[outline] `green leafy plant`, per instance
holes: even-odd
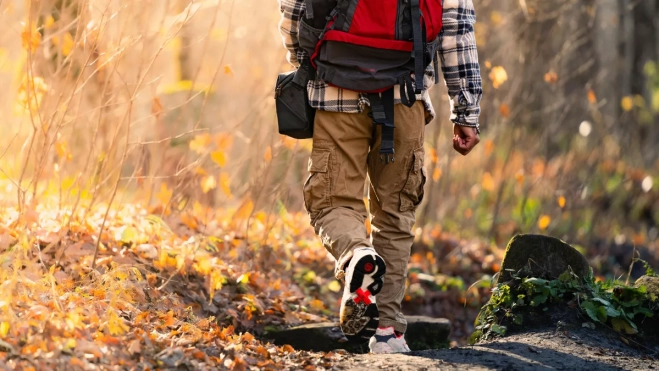
[[[538,310],[547,311],[552,304],[567,303],[580,309],[582,314],[594,322],[609,326],[619,333],[633,335],[639,333],[638,325],[642,319],[652,317],[659,308],[659,301],[655,294],[648,293],[645,286],[632,287],[615,280],[598,281],[591,275],[583,280],[570,271],[566,271],[557,280],[550,280],[534,277],[527,278],[520,272],[514,276],[513,282],[499,284],[493,290],[491,299],[483,308],[476,324],[476,331],[471,338],[471,343],[497,336],[505,336],[510,324],[521,326],[524,322],[524,314]]]

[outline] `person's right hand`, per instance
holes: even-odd
[[[480,142],[480,138],[476,128],[458,125],[454,124],[454,129],[453,146],[456,151],[464,156],[465,156]]]

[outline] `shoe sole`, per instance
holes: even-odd
[[[348,340],[359,342],[367,342],[375,333],[379,323],[379,312],[376,302],[367,304],[362,301],[356,303],[355,298],[351,298],[342,303],[340,323],[341,329]],[[373,281],[367,288],[368,292],[374,297],[381,291],[383,284],[383,277],[386,271],[386,266],[383,259],[378,256],[367,255],[361,258],[356,264],[349,286],[350,293],[354,294],[362,287],[365,276],[370,276]]]

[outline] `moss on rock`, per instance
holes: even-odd
[[[514,236],[509,243],[504,257],[498,282],[506,282],[511,280],[513,274],[527,268],[529,276],[550,279],[556,279],[563,273],[571,268],[576,275],[583,278],[589,274],[590,268],[586,258],[576,249],[559,239],[552,237],[540,235],[527,234]]]
[[[557,238],[540,235],[526,234],[513,237],[508,244],[502,263],[500,274],[495,285],[501,283],[507,283],[514,289],[513,275],[525,270],[525,276],[543,278],[549,280],[557,279],[565,272],[571,269],[578,277],[585,278],[590,272],[590,267],[585,257],[577,250],[568,244]],[[475,321],[476,327],[485,323],[493,316],[497,316],[490,309],[493,298],[482,308]],[[477,342],[483,335],[482,331],[477,331],[472,335],[471,342]]]
[[[659,277],[653,276],[641,276],[635,283],[635,287],[645,286],[649,294],[653,294],[659,298]]]

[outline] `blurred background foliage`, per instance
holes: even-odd
[[[58,198],[60,205],[139,202],[147,204],[155,214],[183,214],[201,206],[236,209],[246,214],[302,211],[301,191],[311,144],[278,136],[272,96],[276,73],[289,70],[278,32],[279,9],[276,0],[54,0],[0,1],[0,21],[7,29],[0,37],[0,107],[3,116],[0,143],[0,202],[26,208],[49,196]],[[432,92],[439,116],[426,130],[428,182],[418,224],[419,246],[432,249],[441,236],[483,240],[484,246],[502,246],[515,233],[546,233],[580,246],[602,274],[619,276],[630,265],[634,247],[645,260],[659,262],[658,234],[659,204],[659,4],[652,0],[474,0],[478,17],[476,32],[484,84],[481,145],[465,159],[451,150],[451,130],[445,86],[436,86]]]

